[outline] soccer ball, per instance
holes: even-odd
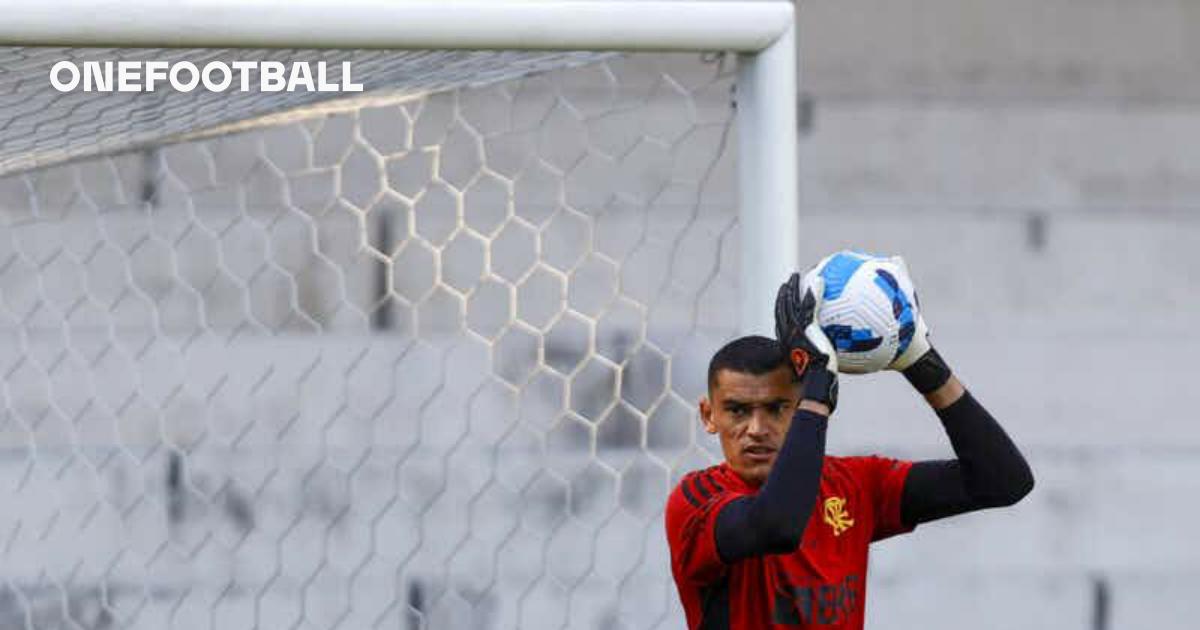
[[[898,257],[880,257],[852,251],[842,251],[824,258],[815,269],[825,281],[824,301],[817,314],[819,324],[837,351],[838,371],[846,373],[870,373],[884,369],[907,349],[913,338],[918,306],[913,286],[903,260]]]

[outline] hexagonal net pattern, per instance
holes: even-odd
[[[359,82],[372,99],[409,97],[469,85],[484,84],[559,67],[575,65],[612,55],[589,51],[565,52],[429,50],[332,50],[182,49],[142,48],[130,49],[0,46],[0,116],[4,141],[0,145],[0,173],[47,166],[60,162],[225,131],[228,126],[249,127],[280,123],[280,119],[312,116],[322,104],[345,110],[347,101],[340,93],[300,90],[268,93],[235,90],[216,92],[201,89],[185,92],[162,87],[146,92],[96,91],[88,88],[61,92],[47,86],[52,67],[60,61],[71,61],[77,68],[113,66],[117,60],[128,62],[190,62],[201,68],[212,62],[306,62],[312,70],[325,65],[330,83]],[[343,77],[344,64],[350,64],[351,76]]]
[[[717,446],[702,436],[694,411],[711,351],[736,331],[737,232],[730,65],[723,56],[637,55],[471,87],[376,102],[283,124],[78,160],[0,178],[0,467],[0,537],[0,625],[33,628],[678,628],[683,621],[671,580],[662,520],[665,498],[679,475],[715,460]]]

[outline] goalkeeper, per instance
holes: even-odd
[[[780,627],[862,629],[869,543],[912,530],[918,524],[981,509],[1015,504],[1031,490],[1035,481],[1024,457],[992,416],[966,390],[929,343],[925,323],[919,318],[913,342],[888,368],[899,370],[935,411],[948,436],[957,459],[910,462],[878,457],[835,457],[824,454],[827,420],[837,406],[837,356],[814,318],[824,294],[824,281],[813,271],[802,280],[796,273],[781,287],[775,304],[777,340],[752,336],[734,340],[715,354],[708,369],[709,395],[699,403],[705,431],[718,435],[726,462],[685,476],[667,500],[666,523],[673,573],[690,628],[758,629]]]

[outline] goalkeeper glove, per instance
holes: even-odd
[[[837,356],[829,339],[821,329],[816,316],[824,297],[824,279],[813,269],[802,280],[796,272],[779,289],[775,304],[775,322],[777,339],[787,348],[791,362],[797,374],[802,380],[802,398],[827,405],[831,413],[836,407],[838,395]]]
[[[945,362],[932,346],[928,338],[929,330],[923,318],[922,311],[914,289],[914,301],[916,305],[913,337],[906,350],[889,364],[888,369],[900,371],[911,384],[922,394],[927,394],[939,388],[949,379],[951,372]],[[896,256],[891,259],[899,266],[908,280],[908,284],[912,286],[911,276],[902,257]]]

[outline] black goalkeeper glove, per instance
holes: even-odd
[[[816,314],[824,298],[824,280],[815,270],[809,272],[803,279],[795,272],[779,289],[775,304],[775,321],[777,338],[788,350],[791,362],[797,374],[802,380],[802,399],[826,404],[832,412],[836,407],[838,395],[837,356],[830,341],[817,322]]]

